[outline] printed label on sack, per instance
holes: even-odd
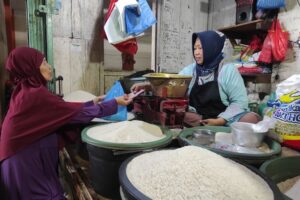
[[[282,121],[295,124],[300,124],[300,92],[298,91],[294,91],[290,93],[289,94],[283,95],[279,98],[279,101],[274,112],[273,113],[273,117],[281,121]]]

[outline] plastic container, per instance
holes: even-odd
[[[182,146],[193,145],[202,147],[208,149],[225,157],[230,158],[236,160],[242,161],[255,166],[259,166],[265,161],[275,157],[280,154],[281,150],[281,145],[277,142],[267,137],[263,140],[269,147],[272,151],[270,153],[254,154],[243,153],[235,152],[228,151],[216,148],[211,147],[207,145],[202,145],[194,141],[189,139],[193,134],[194,130],[204,129],[213,131],[217,133],[218,132],[223,132],[228,133],[232,132],[230,127],[218,126],[200,126],[198,127],[188,128],[184,129],[178,137],[179,145]]]
[[[127,166],[130,161],[134,158],[140,155],[134,155],[123,162],[119,170],[119,178],[121,186],[122,191],[124,196],[123,199],[130,200],[150,200],[150,198],[148,197],[136,188],[130,181],[127,176],[126,171]],[[272,180],[263,173],[256,168],[253,167],[241,162],[237,162],[243,165],[266,181],[270,188],[273,192],[274,198],[274,200],[284,200],[284,199],[281,193],[276,185]]]
[[[291,178],[293,178],[300,175],[300,156],[293,156],[291,157],[282,157],[269,160],[263,163],[259,169],[268,176],[277,184]],[[291,199],[289,198],[284,195],[286,200],[287,199]]]
[[[253,128],[253,124],[244,122],[235,122],[231,124],[231,131],[233,135],[233,142],[238,145],[246,147],[257,147],[261,146],[261,144],[266,134],[266,132],[255,132]]]
[[[119,190],[120,186],[118,176],[118,171],[121,164],[124,160],[133,155],[145,151],[149,151],[161,148],[168,145],[172,139],[172,133],[167,129],[162,129],[166,137],[159,140],[153,142],[128,144],[124,143],[114,143],[99,141],[89,137],[87,134],[88,129],[95,126],[91,126],[86,128],[82,132],[82,140],[87,143],[87,147],[89,158],[89,164],[90,162],[89,171],[90,175],[91,183],[95,191],[105,197],[113,199],[120,199],[120,195]]]

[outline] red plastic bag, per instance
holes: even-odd
[[[113,46],[117,48],[120,52],[131,54],[133,55],[136,54],[138,49],[137,42],[136,38],[132,38],[132,39],[127,40],[123,42],[117,44],[113,44]],[[112,12],[115,6],[115,3],[119,0],[111,0],[109,6],[108,11],[106,15],[104,21],[105,21],[104,25],[105,24]],[[107,39],[104,29],[103,32],[103,37]]]
[[[272,42],[270,38],[269,34],[268,34],[265,39],[263,44],[261,52],[258,59],[259,62],[270,63],[272,62],[272,44],[271,44]]]
[[[277,19],[273,21],[271,29],[268,34],[269,35],[271,40],[272,50],[273,59],[276,61],[284,61],[288,47],[288,45],[289,33],[285,31],[282,30],[280,23],[278,19]]]

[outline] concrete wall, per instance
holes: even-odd
[[[275,66],[273,67],[272,82],[269,87],[264,84],[256,84],[256,91],[263,91],[267,88],[272,88],[272,91],[274,91],[277,84],[283,80],[296,73],[300,73],[300,50],[298,46],[295,46],[290,48],[286,57],[286,60],[279,65],[279,67]],[[236,14],[235,0],[214,0],[210,2],[209,29],[218,29],[223,27],[230,26],[235,24],[235,12]],[[279,15],[279,19],[281,23],[286,29],[290,34],[290,41],[296,41],[299,35],[300,31],[300,17],[299,13],[300,11],[300,7],[297,3],[297,1],[286,1],[286,8],[281,10]],[[275,80],[274,76],[278,73],[279,75],[279,80]]]
[[[104,93],[110,88],[114,81],[125,75],[132,73],[134,71],[122,71],[122,60],[121,53],[106,41],[102,39],[101,35],[103,24],[103,19],[109,3],[109,1],[88,0],[90,1],[75,0],[71,1],[62,1],[62,6],[57,15],[53,15],[53,31],[54,53],[54,64],[57,75],[61,75],[64,77],[63,86],[63,91],[65,94],[78,89],[87,91],[97,95]],[[149,29],[143,37],[138,39],[138,52],[135,57],[136,62],[134,66],[134,70],[143,70],[151,67],[151,29]]]

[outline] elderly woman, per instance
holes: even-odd
[[[233,64],[224,64],[223,60],[224,56],[222,51],[225,43],[225,37],[222,33],[214,31],[203,31],[205,32],[193,33],[192,38],[192,43],[193,55],[196,62],[185,67],[178,73],[182,75],[192,75],[193,77],[189,87],[189,111],[185,115],[184,122],[186,126],[213,125],[220,126],[227,126],[236,121],[248,122],[252,123],[256,123],[261,119],[258,115],[248,110],[248,100],[245,86],[241,75]],[[148,86],[144,84],[137,84],[131,88],[136,91]]]
[[[127,105],[132,101],[125,95],[106,102],[98,103],[97,101],[84,103],[69,103],[65,102],[59,97],[51,93],[47,90],[46,83],[52,79],[52,71],[43,54],[35,49],[24,47],[20,47],[12,51],[7,60],[6,68],[14,80],[15,86],[11,99],[8,112],[2,124],[0,142],[0,162],[1,199],[65,199],[63,195],[63,191],[58,178],[58,138],[59,134],[64,134],[61,128],[66,124],[86,123],[96,117],[101,117],[111,115],[117,112],[117,105]]]

